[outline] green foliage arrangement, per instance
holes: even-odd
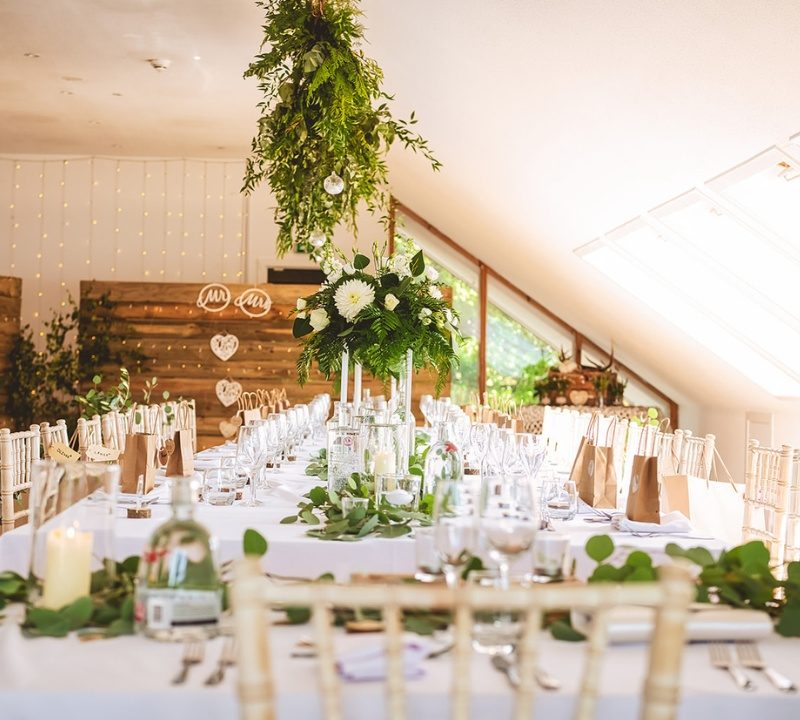
[[[130,407],[132,403],[129,372],[123,366],[120,370],[120,378],[118,383],[106,390],[101,389],[102,376],[97,374],[92,377],[92,387],[83,395],[78,395],[74,398],[82,408],[84,417],[91,417],[95,415],[101,415],[113,411],[123,411]]]
[[[458,330],[459,316],[444,301],[434,268],[427,268],[421,250],[413,254],[397,253],[389,258],[382,257],[375,246],[372,259],[356,253],[351,263],[343,255],[330,250],[323,259],[322,268],[328,278],[317,293],[298,300],[293,328],[294,337],[302,339],[303,349],[296,363],[301,386],[307,381],[314,361],[327,379],[340,370],[343,351],[348,349],[351,361],[360,363],[373,376],[384,381],[398,376],[404,366],[407,350],[412,349],[415,369],[431,368],[437,372],[437,393],[441,390],[453,366],[457,364],[456,346],[461,337]],[[365,271],[372,261],[375,274]]]
[[[765,611],[774,619],[776,632],[784,636],[800,637],[800,562],[788,563],[786,580],[777,580],[769,564],[769,551],[761,541],[752,541],[721,552],[717,559],[704,547],[685,549],[673,543],[666,545],[666,553],[671,557],[684,559],[699,567],[697,582],[697,602],[720,603],[738,607]],[[607,534],[590,538],[586,545],[587,555],[598,563],[588,582],[646,582],[658,579],[658,568],[647,553],[637,550],[629,553],[621,565],[614,565],[608,562],[616,550],[613,541]]]
[[[14,418],[17,429],[25,429],[35,422],[64,418],[73,427],[80,409],[75,401],[81,386],[92,378],[99,367],[116,364],[122,366],[141,363],[144,357],[139,351],[130,348],[124,341],[130,337],[130,329],[114,321],[112,313],[114,305],[106,294],[97,299],[83,299],[80,309],[70,297],[63,311],[58,311],[45,323],[42,331],[44,342],[42,350],[37,350],[31,325],[25,325],[13,341],[9,356],[10,368],[7,378],[9,391],[5,410],[10,417]]]
[[[386,153],[395,140],[426,157],[436,171],[440,166],[423,138],[411,129],[416,122],[413,112],[408,120],[394,120],[388,106],[392,98],[382,90],[383,71],[360,49],[365,37],[355,0],[258,0],[256,4],[265,11],[262,48],[243,76],[257,78],[263,98],[257,105],[261,114],[246,168],[243,191],[250,193],[266,178],[276,199],[275,220],[278,227],[277,248],[280,257],[295,247],[311,252],[313,235],[327,242],[336,226],[344,220],[355,232],[357,209],[362,200],[370,211],[386,208],[388,195]],[[325,179],[333,174],[343,181],[343,189],[335,195],[325,189]]]
[[[432,497],[422,497],[419,512],[411,512],[399,509],[385,502],[379,504],[375,501],[372,480],[367,476],[354,473],[348,480],[347,485],[340,494],[321,486],[314,487],[304,495],[305,501],[299,503],[297,513],[281,519],[281,524],[291,524],[299,521],[314,527],[306,532],[310,536],[325,540],[356,541],[368,536],[388,538],[400,537],[412,533],[411,521],[417,521],[424,525],[430,524],[432,508]],[[362,498],[369,500],[366,506],[357,507],[345,514],[342,508],[342,497]]]

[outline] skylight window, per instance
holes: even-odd
[[[789,153],[774,148],[739,167],[663,205],[577,250],[578,254],[616,282],[775,396],[800,397],[800,175],[800,165]]]

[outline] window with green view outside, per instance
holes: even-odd
[[[490,302],[487,311],[487,391],[512,400],[518,405],[538,403],[534,390],[535,382],[545,376],[549,368],[558,362],[557,353],[524,325]],[[460,363],[452,377],[450,395],[454,403],[465,404],[473,402],[479,387],[479,361],[480,313],[477,274],[471,284],[428,255],[425,261],[438,270],[441,283],[452,289],[453,308],[460,314],[460,328],[464,339],[459,353]],[[407,247],[416,243],[399,230],[395,239],[398,245]]]

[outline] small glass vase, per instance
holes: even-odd
[[[32,602],[43,607],[56,610],[90,594],[92,572],[104,570],[112,577],[115,571],[114,531],[117,496],[120,478],[120,466],[115,464],[77,462],[60,465],[50,460],[39,460],[32,464],[30,518],[32,541],[29,577],[32,588]]]
[[[432,442],[426,457],[424,470],[423,495],[435,494],[437,483],[443,481],[462,481],[464,476],[462,454],[460,450],[454,442],[452,426],[446,421],[436,422],[432,434]]]

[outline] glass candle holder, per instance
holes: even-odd
[[[569,557],[570,540],[568,535],[543,532],[538,533],[533,545],[532,555],[533,561],[533,581],[543,583],[562,581],[564,579]]]
[[[406,455],[408,443],[407,436],[407,427],[401,423],[368,423],[361,426],[363,454],[364,454],[363,471],[367,474],[376,476],[383,475],[392,475],[405,472],[407,461]]]
[[[51,609],[59,609],[90,593],[92,572],[103,569],[112,577],[115,570],[114,533],[117,497],[121,468],[114,464],[79,462],[60,465],[47,459],[31,463],[31,508],[30,519],[33,541],[31,554],[30,575],[34,588],[33,599],[36,604]]]
[[[387,505],[392,509],[413,512],[419,508],[419,497],[421,482],[421,478],[413,475],[397,474],[377,474],[375,481],[376,500],[378,505]]]

